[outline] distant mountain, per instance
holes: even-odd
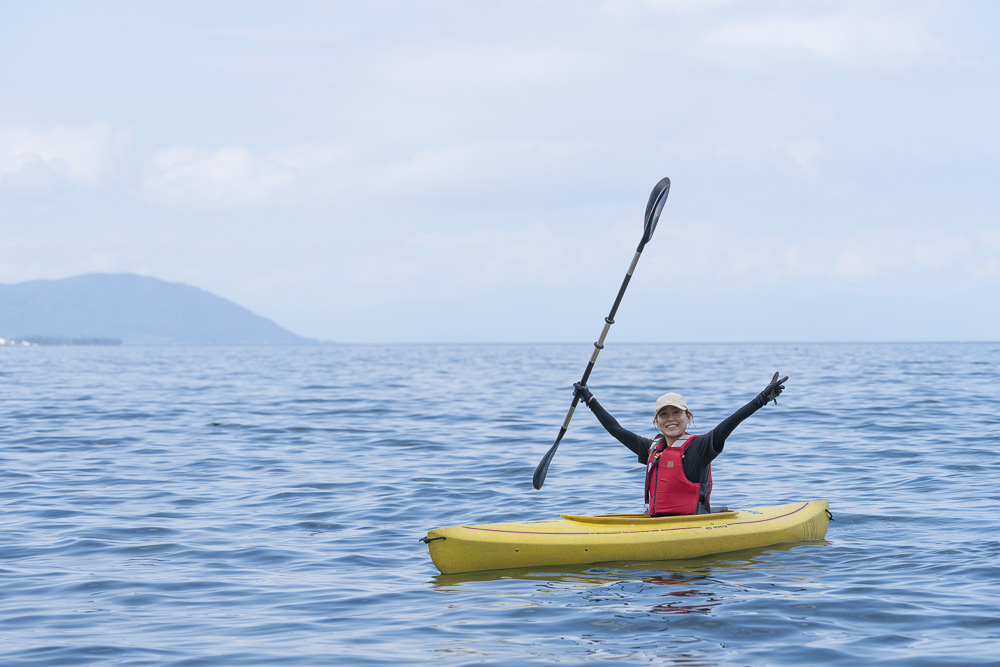
[[[143,345],[288,345],[313,343],[232,302],[195,287],[132,274],[90,274],[58,280],[38,280],[15,284],[0,285],[0,338],[74,343],[115,342]]]

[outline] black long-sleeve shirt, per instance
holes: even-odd
[[[702,485],[706,484],[709,479],[711,462],[722,452],[727,438],[739,424],[766,404],[763,395],[759,395],[724,420],[709,432],[697,436],[685,451],[682,464],[685,475],[689,481]],[[637,455],[639,463],[646,465],[654,439],[643,437],[626,429],[594,398],[589,402],[589,407],[609,434]]]

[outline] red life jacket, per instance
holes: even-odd
[[[660,440],[651,452],[648,460],[645,487],[645,501],[649,504],[648,511],[649,516],[676,515],[693,515],[697,512],[703,485],[691,481],[685,476],[682,463],[684,452],[697,436],[691,434],[678,446],[667,447],[665,440]],[[711,474],[709,470],[709,481],[705,490],[704,504],[708,508],[711,489]]]

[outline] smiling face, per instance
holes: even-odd
[[[690,420],[690,413],[675,406],[665,406],[657,412],[654,422],[659,430],[665,437],[668,445],[670,445],[676,440],[685,434]]]

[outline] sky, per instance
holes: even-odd
[[[597,339],[641,237],[645,203],[656,181],[670,176],[673,186],[655,234],[642,255],[606,342],[1000,341],[1000,40],[1000,4],[988,1],[572,0],[301,2],[18,2],[0,3],[0,284],[99,272],[130,272],[196,286],[237,303],[303,336],[346,343],[592,342]]]

